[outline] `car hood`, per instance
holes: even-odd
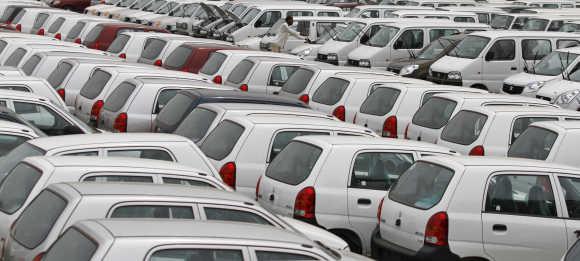
[[[561,76],[560,75],[554,76],[550,76],[534,74],[530,74],[525,72],[523,72],[510,76],[504,80],[504,83],[517,86],[525,86],[530,83],[542,81],[545,82],[561,78]]]
[[[369,60],[382,50],[382,48],[378,47],[369,46],[365,45],[361,45],[349,53],[348,56],[349,59],[358,60],[364,59]]]
[[[305,44],[298,46],[291,50],[290,53],[293,54],[297,54],[309,49],[311,50],[311,54],[314,52],[318,52],[318,50],[323,46],[320,44]]]
[[[552,100],[554,99],[559,95],[565,92],[572,90],[580,89],[580,82],[576,82],[567,80],[555,80],[545,84],[543,87],[538,90],[537,95],[551,98]]]
[[[259,50],[260,48],[260,43],[262,39],[263,38],[257,37],[250,37],[243,40],[236,42],[236,45],[241,47],[248,48],[254,50]]]
[[[452,71],[462,71],[467,65],[473,61],[472,59],[461,58],[457,57],[445,56],[440,59],[431,65],[431,69],[434,71],[444,73],[448,73]]]
[[[343,48],[349,45],[352,42],[343,42],[331,40],[330,40],[324,44],[319,48],[319,52],[325,54],[333,53],[337,53]]]

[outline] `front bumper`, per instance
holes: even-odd
[[[401,260],[424,261],[460,261],[460,257],[450,251],[449,247],[440,247],[425,245],[417,252],[395,244],[381,238],[378,226],[373,232],[371,243],[372,253],[372,257],[377,260]]]
[[[504,92],[508,94],[522,94],[522,91],[523,93],[525,87],[511,84],[503,83],[502,89],[503,91]]]

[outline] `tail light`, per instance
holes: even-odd
[[[247,92],[248,90],[249,89],[247,84],[243,84],[238,88],[242,91]]]
[[[437,246],[444,246],[448,245],[448,216],[446,212],[439,212],[431,216],[425,228],[425,234],[424,243]]]
[[[22,31],[22,25],[21,24],[17,24],[16,26],[16,30],[20,32]]]
[[[45,252],[43,252],[39,253],[38,255],[36,255],[32,261],[40,261],[42,260],[44,255],[45,255]]]
[[[309,96],[306,94],[304,94],[300,96],[299,99],[301,101],[305,103],[306,104],[310,103],[309,102]]]
[[[74,43],[81,44],[81,39],[80,38],[76,38],[74,41]]]
[[[261,180],[262,177],[260,176],[257,182],[255,190],[255,198],[257,201],[259,197],[259,193]]]
[[[336,117],[342,121],[345,121],[345,107],[341,105],[334,109],[333,114]]]
[[[211,80],[215,83],[218,84],[222,84],[222,80],[223,80],[221,75],[217,75]]]
[[[306,187],[300,191],[296,197],[294,207],[294,212],[293,216],[297,219],[315,222],[315,191],[313,187]]]
[[[477,146],[476,146],[469,152],[469,156],[484,156],[485,154],[485,150],[483,146],[479,145]]]
[[[123,112],[123,113],[118,114],[114,122],[113,128],[119,132],[127,132],[127,124],[128,118],[127,114]]]
[[[101,45],[97,42],[93,43],[93,49],[97,49],[98,50],[100,46]]]
[[[409,139],[408,132],[410,123],[408,124],[407,125],[405,129],[404,136],[405,139]]]
[[[61,40],[62,40],[62,36],[61,33],[57,33],[55,36],[56,39]]]
[[[157,59],[154,63],[155,66],[162,66],[162,61],[158,59],[158,61]]]
[[[389,116],[385,121],[383,125],[383,129],[382,134],[383,137],[394,138],[398,138],[397,131],[397,120],[396,116]]]
[[[219,173],[224,183],[231,187],[235,190],[236,176],[236,166],[234,162],[229,162],[225,164],[224,164],[220,170]]]
[[[93,105],[91,109],[90,116],[90,120],[98,123],[99,117],[99,115],[104,104],[103,100],[97,100]]]
[[[382,210],[383,205],[384,201],[384,197],[383,197],[380,202],[378,206],[377,215],[377,219],[379,224],[381,220]]]
[[[126,54],[125,53],[121,53],[121,55],[120,53],[118,57],[124,59],[126,59]]]
[[[60,96],[63,101],[65,100],[65,89],[58,89],[57,92],[59,96]]]
[[[43,36],[45,34],[45,30],[42,28],[37,31],[37,35],[39,35]]]

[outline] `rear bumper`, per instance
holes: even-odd
[[[401,260],[424,261],[460,261],[459,257],[450,251],[449,247],[439,247],[427,245],[424,246],[417,252],[395,244],[381,238],[378,226],[373,232],[371,244],[373,258],[379,260]]]

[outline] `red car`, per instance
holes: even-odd
[[[75,11],[79,12],[83,12],[85,8],[91,5],[91,0],[54,0],[48,4],[52,7]]]
[[[123,32],[155,32],[170,33],[163,29],[153,27],[130,23],[103,23],[94,27],[87,35],[83,43],[86,46],[90,48],[105,51],[109,48],[109,46],[117,36],[119,34]]]
[[[198,73],[199,71],[208,59],[211,53],[219,50],[238,49],[242,49],[237,47],[229,45],[211,44],[204,44],[186,43],[181,45],[172,52],[163,63],[163,67],[167,69],[194,73]]]

